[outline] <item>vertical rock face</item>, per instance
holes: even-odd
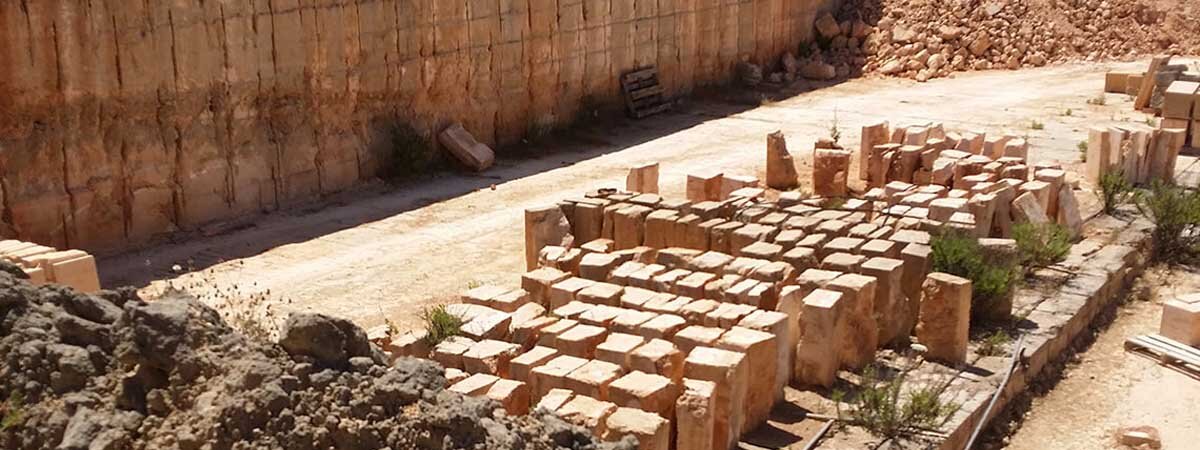
[[[764,64],[808,38],[817,9],[829,7],[832,0],[757,0],[709,6],[624,0],[590,0],[585,2],[428,0],[300,0],[132,2],[28,2],[0,2],[0,172],[0,233],[47,245],[95,250],[114,249],[158,235],[270,210],[344,189],[389,167],[394,159],[425,161],[430,156],[408,147],[395,131],[401,123],[427,139],[455,120],[487,146],[501,146],[519,141],[528,130],[570,123],[582,109],[620,104],[617,76],[638,67],[656,65],[668,95],[686,94],[695,86],[727,81],[734,64],[742,55]]]

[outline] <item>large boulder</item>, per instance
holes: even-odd
[[[385,360],[381,352],[370,343],[364,330],[348,320],[310,313],[293,313],[283,326],[279,343],[290,355],[313,358],[319,365],[334,368],[347,368],[351,358],[362,357],[370,358],[378,364],[383,364]]]

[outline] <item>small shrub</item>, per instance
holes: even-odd
[[[1156,127],[1156,123],[1154,117],[1149,117],[1145,118],[1144,123],[1148,126],[1152,127]]]
[[[428,140],[407,124],[396,124],[390,132],[391,146],[390,163],[384,170],[382,175],[386,178],[395,179],[425,173],[436,168],[440,163],[434,148]]]
[[[1003,330],[998,330],[985,336],[976,352],[980,356],[1003,356],[1006,352],[1006,347],[1011,341],[1011,337]]]
[[[1016,258],[988,258],[976,238],[959,233],[950,233],[944,232],[935,236],[931,242],[933,265],[933,270],[965,278],[972,281],[972,314],[977,318],[983,318],[995,302],[1004,300],[1011,294],[1019,274]]]
[[[1080,154],[1080,158],[1082,162],[1086,162],[1087,160],[1088,143],[1085,139],[1085,141],[1081,141],[1077,144],[1077,148]]]
[[[1087,101],[1088,104],[1102,106],[1106,105],[1106,96],[1102,93],[1095,97],[1088,100]]]
[[[841,136],[837,111],[835,109],[834,114],[830,128],[830,137],[835,144],[839,143]]]
[[[1073,110],[1068,108],[1063,113],[1064,116],[1072,116],[1073,114]]]
[[[1100,192],[1099,193],[1103,208],[1104,214],[1113,215],[1119,206],[1127,201],[1133,190],[1133,186],[1128,181],[1122,169],[1103,173],[1099,181]]]
[[[1195,255],[1200,248],[1200,191],[1190,191],[1173,185],[1155,181],[1149,190],[1138,196],[1137,203],[1139,210],[1149,218],[1155,225],[1152,235],[1156,257],[1161,260],[1171,262]]]
[[[1030,128],[1034,130],[1044,130],[1045,126],[1046,125],[1042,122],[1035,120],[1033,120],[1030,125]]]
[[[468,290],[469,289],[474,289],[482,286],[484,284],[483,283],[477,280],[472,280],[467,283]]]
[[[839,419],[861,426],[871,433],[889,439],[896,439],[913,435],[921,431],[940,427],[959,407],[943,400],[944,387],[925,386],[905,391],[907,371],[902,371],[890,380],[880,380],[874,367],[869,367],[864,371],[860,390],[849,402],[849,409],[844,414],[841,408],[841,402],[846,396],[844,392],[834,392],[834,400],[838,402],[838,413]]]
[[[24,396],[15,390],[10,393],[8,400],[0,404],[0,416],[3,416],[0,420],[0,431],[7,430],[20,426],[24,423]]]
[[[425,325],[425,328],[427,332],[426,339],[431,346],[436,345],[451,337],[458,336],[462,334],[461,326],[464,324],[460,318],[449,313],[445,305],[438,305],[423,309],[420,316]]]
[[[1014,226],[1013,233],[1022,262],[1027,267],[1047,267],[1063,260],[1069,252],[1072,244],[1070,234],[1065,227],[1055,223],[1038,224],[1028,223],[1022,223]]]

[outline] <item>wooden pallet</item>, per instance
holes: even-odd
[[[1177,341],[1158,335],[1137,336],[1127,339],[1125,346],[1125,351],[1157,361],[1163,365],[1200,380],[1200,349],[1194,348]]]
[[[633,117],[639,119],[666,111],[670,108],[670,104],[665,98],[664,91],[660,83],[656,67],[649,67],[624,74],[621,78],[621,82],[625,97],[628,113]]]

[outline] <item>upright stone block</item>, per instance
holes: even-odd
[[[647,373],[639,371],[633,371],[612,382],[609,387],[609,399],[619,406],[639,409],[656,414],[666,419],[673,418],[676,401],[680,394],[679,385],[667,378],[660,375]]]
[[[874,308],[876,321],[879,332],[879,344],[884,345],[901,340],[907,339],[911,330],[905,328],[907,320],[909,306],[902,290],[904,261],[887,258],[873,258],[863,263],[861,270],[862,275],[875,277],[877,282]]]
[[[801,320],[802,335],[796,353],[796,370],[795,377],[801,384],[829,387],[835,382],[840,359],[838,338],[846,333],[838,328],[844,325],[842,301],[843,293],[822,289],[817,289],[805,297]]]
[[[666,377],[677,383],[682,379],[684,371],[684,354],[671,342],[661,339],[652,339],[645,344],[635,349],[631,355],[631,363],[633,370],[656,374]]]
[[[618,250],[631,249],[642,245],[645,229],[645,219],[653,210],[647,207],[639,205],[629,205],[614,212],[614,220],[613,237],[615,246]]]
[[[686,360],[685,377],[692,379],[709,381],[715,384],[715,416],[713,449],[731,449],[740,438],[745,420],[745,402],[750,373],[745,362],[745,354],[706,347],[698,347],[689,354]]]
[[[619,365],[604,361],[592,360],[568,374],[565,383],[565,387],[580,395],[585,395],[603,401],[609,401],[609,385],[624,374],[624,370]]]
[[[595,436],[605,436],[607,432],[607,418],[617,411],[617,406],[612,403],[577,394],[556,410],[555,414],[565,421],[589,430]]]
[[[628,370],[632,368],[631,357],[632,352],[645,343],[646,339],[641,336],[631,334],[614,332],[609,334],[604,342],[603,342],[596,347],[595,356],[596,360],[606,361],[620,366]]]
[[[834,198],[846,196],[849,169],[850,165],[850,153],[844,150],[824,149],[816,149],[814,153],[813,181],[814,191],[817,196]]]
[[[636,436],[638,443],[638,450],[669,450],[671,442],[671,424],[669,420],[649,412],[638,409],[623,407],[618,407],[606,420],[606,429],[602,438],[606,441],[616,441],[628,436]]]
[[[526,269],[531,271],[538,268],[538,257],[542,248],[548,245],[571,247],[573,242],[570,224],[560,208],[556,205],[544,207],[525,209],[525,243]]]
[[[845,274],[826,284],[825,289],[842,293],[845,327],[839,327],[843,334],[836,339],[840,344],[838,351],[842,367],[857,371],[874,361],[875,352],[879,345],[878,327],[874,318],[874,305],[877,282],[873,277],[855,274]]]
[[[717,201],[721,200],[721,189],[723,182],[723,174],[719,172],[707,172],[687,175],[687,199],[694,202],[713,201]]]
[[[1193,347],[1200,347],[1200,294],[1188,294],[1168,301],[1164,304],[1159,334],[1168,338]]]
[[[626,189],[631,192],[659,194],[659,162],[651,162],[636,165],[630,168],[627,178]]]
[[[530,300],[543,306],[548,306],[550,303],[550,291],[552,286],[571,277],[569,274],[553,268],[540,268],[527,273],[522,276],[522,288],[530,294]]]
[[[963,364],[966,360],[970,323],[972,288],[970,280],[947,274],[935,272],[929,275],[924,283],[919,322],[917,328],[917,339],[928,349],[926,357],[955,365]]]
[[[798,173],[792,156],[788,151],[785,137],[780,130],[767,135],[766,170],[767,185],[774,189],[787,190],[799,185]]]
[[[859,149],[859,178],[865,181],[869,179],[869,163],[871,150],[880,145],[888,143],[890,131],[888,122],[885,121],[877,123],[866,125],[862,128],[861,137],[861,143]]]
[[[675,405],[676,449],[703,450],[717,450],[723,447],[715,447],[715,429],[717,409],[717,388],[715,382],[685,378],[683,382],[683,391]]]
[[[754,375],[754,382],[748,384],[745,404],[746,410],[744,430],[753,430],[766,421],[775,402],[783,393],[774,390],[778,385],[775,381],[778,365],[777,347],[780,343],[776,336],[765,332],[734,326],[721,336],[716,343],[716,348],[742,353],[749,373]]]

